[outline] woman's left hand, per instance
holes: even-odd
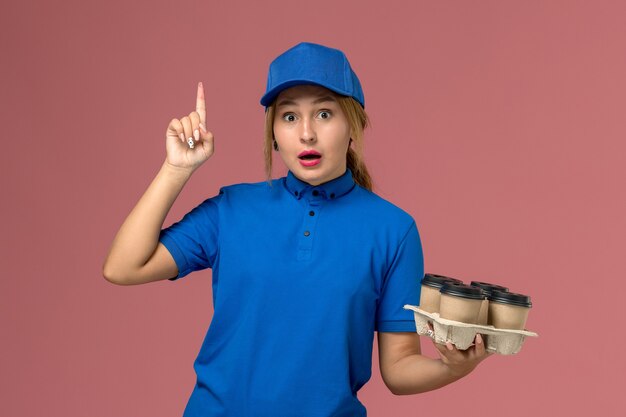
[[[486,351],[484,342],[480,334],[476,334],[475,343],[474,345],[465,350],[459,350],[451,343],[441,344],[433,342],[440,354],[443,364],[447,366],[454,377],[459,378],[463,377],[470,373],[481,361],[492,355],[492,353]]]

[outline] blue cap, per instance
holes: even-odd
[[[352,97],[364,107],[364,96],[359,79],[352,69],[348,60],[344,53],[340,50],[313,43],[302,42],[284,52],[271,62],[269,69],[266,92],[259,102],[265,106],[269,106],[282,90],[298,85],[307,84],[319,85],[339,94]]]

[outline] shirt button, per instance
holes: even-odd
[[[295,196],[298,196],[298,191],[294,191]]]
[[[304,236],[309,236],[310,234],[310,232],[309,231],[305,231],[304,234]]]
[[[314,211],[310,211],[309,214],[310,216],[314,216],[315,214],[315,212]]]
[[[312,193],[314,196],[318,196],[319,195],[319,191],[317,190],[313,190]]]

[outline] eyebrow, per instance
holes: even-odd
[[[323,96],[313,101],[312,104],[318,104],[324,102],[336,102],[336,101],[333,97],[329,96]],[[278,103],[277,107],[280,107],[290,105],[296,105],[295,101],[294,101],[290,99],[283,99]]]

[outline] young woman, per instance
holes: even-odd
[[[158,175],[120,228],[102,270],[106,279],[116,284],[131,285],[166,279],[177,280],[196,270],[212,268],[213,318],[194,365],[198,379],[185,410],[184,416],[366,416],[366,411],[356,394],[370,378],[374,331],[378,333],[380,371],[385,383],[394,394],[413,394],[438,388],[469,374],[487,354],[479,335],[471,349],[460,351],[450,344],[436,345],[442,357],[436,360],[422,356],[412,311],[403,309],[404,304],[419,305],[420,282],[424,274],[422,249],[416,224],[409,214],[372,192],[371,180],[362,157],[363,131],[368,124],[362,88],[345,55],[339,50],[311,43],[301,43],[284,52],[271,63],[266,92],[260,103],[266,107],[265,154],[267,181],[226,186],[167,228],[161,229],[166,215],[191,174],[213,154],[213,135],[207,130],[203,84],[198,85],[196,111],[169,123],[166,140],[167,157]],[[271,179],[272,153],[278,153],[288,169],[286,177]]]

